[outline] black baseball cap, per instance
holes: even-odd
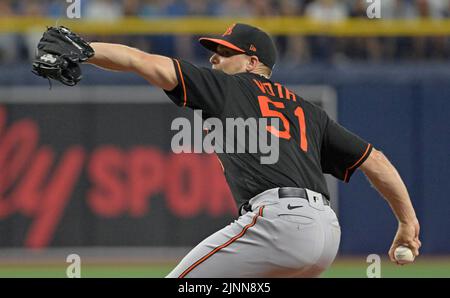
[[[275,44],[269,35],[260,29],[250,25],[240,23],[236,23],[229,27],[222,36],[211,38],[203,37],[199,39],[200,44],[211,51],[216,52],[219,44],[229,48],[250,56],[257,56],[262,63],[272,69],[276,62],[277,54]]]

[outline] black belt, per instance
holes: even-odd
[[[299,198],[308,199],[308,197],[305,189],[301,188],[291,187],[280,187],[278,193],[279,198]],[[323,195],[322,196],[324,205],[325,205],[329,206],[330,204],[328,199]],[[310,198],[313,199],[315,198]]]
[[[285,198],[302,198],[308,200],[308,197],[305,189],[301,188],[291,187],[281,187],[280,189],[279,187],[278,195],[280,199]],[[248,211],[247,212],[252,210],[252,207],[248,201],[247,202],[241,205],[239,209],[239,215],[243,214],[242,210]],[[331,204],[326,196],[322,194],[323,202],[324,205],[328,206]],[[315,201],[315,198],[311,198],[314,199]]]

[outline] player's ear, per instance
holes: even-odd
[[[250,72],[254,70],[257,66],[259,62],[259,60],[257,56],[250,56],[250,58],[247,62],[246,69],[247,72]]]
[[[218,56],[215,52],[210,58],[209,60],[211,64],[216,64],[218,61]]]

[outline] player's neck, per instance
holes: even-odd
[[[260,71],[254,71],[256,70],[249,72],[250,73],[258,75],[263,77],[267,79],[270,79],[270,76],[269,75],[265,73]]]
[[[250,72],[258,75],[263,77],[267,79],[270,79],[271,75],[271,70],[266,66],[260,63],[253,69]]]

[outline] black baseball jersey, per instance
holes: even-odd
[[[204,118],[215,117],[225,122],[227,118],[279,118],[279,128],[266,127],[267,133],[271,133],[279,138],[279,160],[272,164],[261,164],[259,153],[220,153],[218,156],[223,166],[226,179],[238,205],[245,203],[254,196],[268,189],[279,187],[294,187],[307,188],[323,194],[329,198],[329,194],[323,173],[328,173],[343,181],[348,182],[352,174],[366,159],[372,150],[372,146],[334,121],[319,107],[303,99],[280,84],[253,73],[242,73],[230,75],[218,70],[194,66],[188,62],[173,59],[179,83],[175,90],[165,91],[172,101],[178,105],[202,110]]]

